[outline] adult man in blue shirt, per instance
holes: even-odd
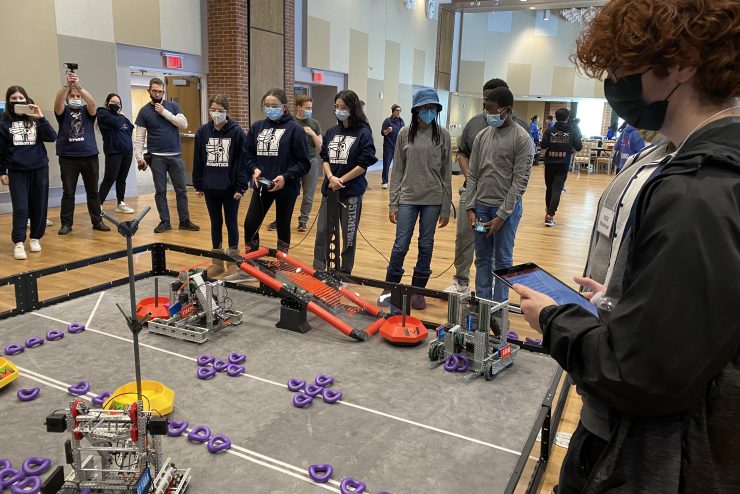
[[[154,233],[162,233],[172,229],[166,195],[168,174],[175,190],[180,230],[197,231],[201,228],[190,221],[186,186],[179,131],[188,127],[187,121],[176,102],[164,100],[164,82],[158,78],[151,78],[148,91],[152,102],[143,106],[140,110],[135,121],[136,129],[135,155],[140,170],[151,167],[155,190],[155,201],[160,217],[160,224],[154,229]],[[148,164],[143,158],[143,148],[146,139],[148,152],[153,156]]]
[[[55,116],[59,125],[59,130],[56,143],[56,151],[59,158],[60,170],[63,192],[61,203],[61,225],[58,235],[67,235],[72,231],[75,203],[75,197],[78,178],[82,176],[87,198],[87,205],[93,228],[99,231],[110,231],[109,227],[103,224],[98,189],[99,166],[97,145],[94,130],[97,109],[95,101],[91,94],[80,85],[78,76],[70,71],[67,75],[66,84],[56,93],[54,107]]]
[[[389,178],[388,173],[394,156],[396,141],[399,131],[405,124],[403,120],[400,116],[401,112],[401,107],[395,103],[391,108],[392,112],[391,117],[385,119],[382,124],[383,146],[382,188],[387,190]]]

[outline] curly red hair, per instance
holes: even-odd
[[[611,0],[600,12],[577,40],[574,61],[589,77],[602,78],[607,69],[614,68],[632,71],[650,64],[658,76],[666,76],[669,66],[695,66],[698,70],[693,80],[694,88],[708,101],[718,104],[740,95],[740,0]]]

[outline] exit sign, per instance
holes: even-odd
[[[183,69],[183,56],[181,55],[166,53],[163,52],[164,62],[164,67],[171,69]]]

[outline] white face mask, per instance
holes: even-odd
[[[225,112],[221,112],[210,110],[210,116],[214,123],[214,124],[219,125],[226,121],[227,117],[227,115]]]
[[[68,106],[73,109],[78,109],[82,108],[84,103],[82,99],[69,99],[68,102]]]

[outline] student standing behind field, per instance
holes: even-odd
[[[568,122],[569,110],[560,107],[555,114],[557,122],[554,127],[546,129],[543,135],[541,147],[545,163],[546,206],[545,227],[555,227],[554,217],[558,208],[562,191],[566,182],[573,150],[580,151],[582,148],[582,144],[580,132]]]
[[[401,107],[395,103],[391,108],[391,116],[385,119],[382,124],[383,146],[382,181],[382,188],[386,189],[388,186],[389,171],[394,158],[396,143],[399,131],[405,124],[403,120],[400,116],[401,112]]]
[[[104,178],[100,185],[99,194],[101,208],[114,182],[116,186],[116,206],[115,211],[132,215],[135,211],[124,202],[127,176],[131,165],[133,150],[132,136],[133,132],[133,125],[130,121],[121,111],[121,99],[118,94],[110,93],[106,98],[104,107],[97,108],[97,121],[104,141],[105,169]]]

